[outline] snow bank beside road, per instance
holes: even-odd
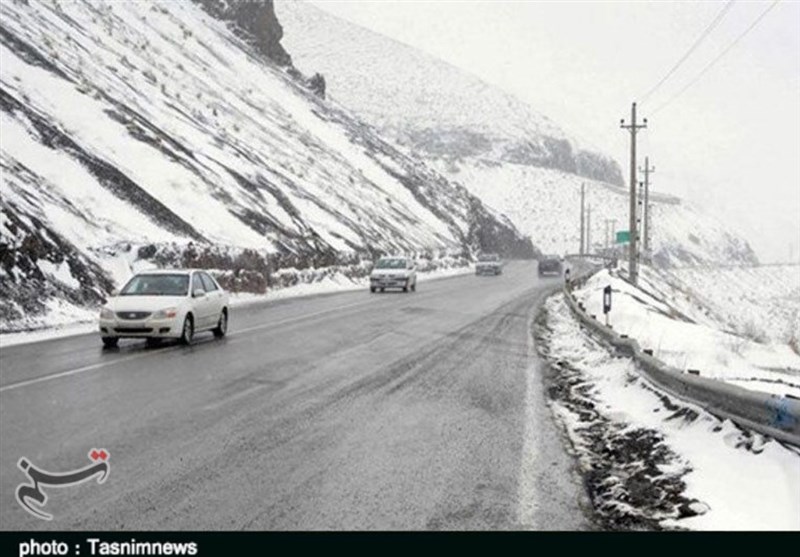
[[[610,527],[624,529],[635,528],[681,528],[705,530],[800,530],[800,453],[759,435],[742,432],[729,421],[721,421],[693,406],[671,399],[656,391],[637,374],[633,360],[610,353],[606,347],[585,335],[571,314],[560,294],[545,303],[546,318],[537,329],[539,349],[554,365],[549,378],[555,413],[566,429],[577,452],[595,507]]]
[[[647,267],[643,267],[638,288],[631,285],[612,271],[602,270],[590,278],[583,287],[575,290],[575,296],[586,308],[588,313],[602,318],[602,290],[609,284],[612,288],[612,308],[609,321],[616,331],[637,340],[643,349],[652,349],[655,357],[673,367],[683,370],[698,370],[702,376],[733,383],[745,388],[774,394],[800,396],[800,356],[792,350],[788,344],[764,339],[760,342],[729,330],[729,325],[685,291],[675,286]]]

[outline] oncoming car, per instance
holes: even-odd
[[[561,257],[557,255],[548,255],[543,257],[539,260],[538,269],[538,273],[540,277],[546,275],[561,276],[563,269],[563,265]]]
[[[479,254],[475,267],[475,271],[476,275],[482,275],[486,274],[493,275],[500,275],[503,271],[503,265],[499,255],[494,253]]]
[[[152,341],[158,339],[177,339],[184,344],[190,344],[198,332],[210,330],[218,338],[225,336],[228,327],[229,309],[229,296],[207,272],[198,270],[153,270],[135,274],[115,296],[111,297],[101,310],[99,320],[100,335],[104,346],[108,348],[116,347],[120,338],[142,338]]]
[[[376,263],[370,275],[370,291],[373,293],[379,290],[382,292],[388,288],[396,288],[401,289],[405,292],[412,291],[416,291],[417,276],[416,271],[416,266],[411,258],[399,256],[381,257]]]

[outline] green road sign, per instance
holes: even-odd
[[[630,232],[626,230],[627,231],[617,231],[616,234],[616,242],[617,244],[628,243],[630,242]]]

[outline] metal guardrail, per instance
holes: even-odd
[[[678,369],[667,365],[651,355],[644,352],[637,341],[620,334],[587,313],[570,290],[577,285],[583,285],[596,270],[591,270],[564,287],[564,294],[568,305],[580,322],[612,345],[617,350],[631,357],[637,364],[641,375],[654,386],[677,397],[702,408],[711,414],[724,419],[729,419],[740,426],[772,437],[783,442],[800,447],[800,400],[788,397],[753,391],[721,381],[685,373]]]

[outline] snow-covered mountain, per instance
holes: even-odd
[[[487,204],[506,215],[545,252],[560,253],[577,253],[580,242],[580,185],[585,185],[585,204],[591,215],[587,223],[591,231],[588,240],[596,252],[605,249],[606,245],[613,246],[612,231],[628,229],[629,199],[627,189],[560,171],[506,163],[500,165],[483,161],[467,160],[457,165],[442,161],[431,161],[432,166],[440,168],[443,173],[464,184]],[[650,198],[650,234],[654,263],[667,267],[712,264],[753,264],[757,260],[748,243],[717,218],[697,207],[678,198],[662,194],[653,194]]]
[[[618,165],[609,157],[583,148],[554,122],[525,103],[467,73],[413,48],[337,18],[307,3],[291,0],[276,1],[277,16],[284,28],[284,43],[292,54],[294,62],[301,70],[322,72],[333,96],[398,143],[427,155],[449,159],[478,158],[559,169],[587,177],[622,184],[622,176]]]
[[[414,252],[428,255],[461,254],[483,248],[531,256],[534,248],[504,217],[490,210],[475,196],[380,138],[373,129],[335,103],[321,100],[295,68],[277,63],[268,50],[275,33],[255,38],[208,2],[24,1],[0,2],[0,197],[0,321],[13,330],[29,316],[96,304],[143,259],[234,270],[239,284],[246,281],[239,273],[255,272],[258,291],[270,273],[279,269],[355,265],[378,252]],[[269,2],[254,4],[258,10],[273,10]]]
[[[284,42],[299,70],[321,72],[326,78],[328,96],[345,104],[405,149],[419,154],[443,174],[460,183],[497,211],[504,214],[542,250],[564,253],[577,252],[579,243],[579,195],[581,183],[585,181],[593,209],[592,240],[604,246],[605,219],[615,219],[617,230],[627,229],[628,199],[618,164],[608,156],[588,151],[553,122],[519,100],[469,74],[413,48],[333,16],[305,2],[282,0],[276,3],[276,13],[283,26]],[[655,260],[664,264],[718,262],[754,263],[757,259],[749,245],[718,220],[676,198],[664,195],[652,196],[652,237]]]

